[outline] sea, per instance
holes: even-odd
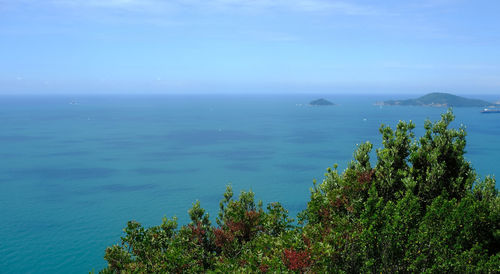
[[[346,168],[358,144],[369,141],[377,148],[381,146],[380,124],[393,127],[401,120],[412,120],[416,123],[415,135],[422,136],[424,120],[437,121],[447,108],[405,106],[378,106],[373,104],[381,100],[410,98],[414,95],[362,95],[309,94],[203,95],[0,95],[0,273],[86,273],[99,270],[106,266],[103,256],[107,246],[119,243],[128,220],[135,220],[146,226],[159,225],[163,217],[177,217],[180,225],[188,223],[187,211],[198,199],[214,221],[226,186],[231,185],[235,194],[250,190],[265,204],[280,201],[293,217],[307,206],[313,180],[322,181],[327,168],[337,163],[340,171]],[[455,108],[453,127],[465,126],[467,131],[467,157],[481,178],[500,173],[500,114],[480,114],[481,108]],[[309,106],[308,102],[322,97],[337,104],[329,107]],[[496,101],[500,96],[470,95],[475,98]],[[372,163],[377,159],[373,152]]]

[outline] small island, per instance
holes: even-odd
[[[444,107],[482,107],[494,105],[493,103],[478,99],[471,99],[447,93],[431,93],[415,99],[399,100],[390,100],[381,102],[377,102],[376,105],[389,105],[412,106],[421,106]]]
[[[312,106],[331,106],[335,105],[335,104],[323,98],[319,98],[321,99],[314,100],[309,103]]]

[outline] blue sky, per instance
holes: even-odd
[[[0,0],[0,93],[149,93],[264,92],[293,93],[312,92],[357,93],[383,92],[392,93],[422,93],[438,91],[472,94],[500,93],[500,1],[432,0],[358,0],[354,1],[314,0]]]

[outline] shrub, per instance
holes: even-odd
[[[492,177],[479,181],[469,162],[465,161],[466,130],[448,128],[454,117],[450,110],[436,123],[426,122],[424,135],[417,140],[412,131],[415,127],[412,122],[400,122],[395,129],[381,125],[382,147],[376,151],[377,163],[372,167],[369,156],[373,146],[370,142],[359,145],[353,160],[341,175],[335,166],[327,169],[324,180],[313,185],[307,207],[298,217],[298,222],[294,225],[287,212],[279,203],[270,203],[264,211],[261,201],[256,205],[253,192],[243,192],[234,200],[232,189],[228,187],[221,202],[216,226],[212,226],[209,217],[197,201],[189,211],[191,222],[177,230],[177,221],[165,219],[161,225],[144,229],[138,222],[128,222],[121,244],[107,248],[105,256],[109,266],[102,273],[117,272],[317,272],[498,272],[500,268],[500,198]]]

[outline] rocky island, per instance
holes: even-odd
[[[335,104],[325,99],[321,98],[320,99],[314,100],[309,103],[312,106],[331,106],[335,105]]]
[[[494,105],[493,103],[478,99],[471,99],[447,93],[431,93],[415,99],[397,100],[390,100],[381,102],[377,102],[376,105],[389,105],[412,106],[421,106],[444,107],[482,107]]]

